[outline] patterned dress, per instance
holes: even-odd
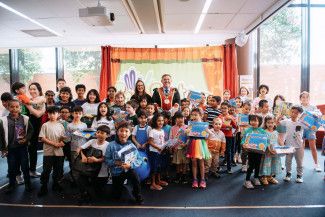
[[[279,175],[281,172],[281,160],[279,156],[277,155],[272,155],[267,151],[265,155],[264,154],[261,161],[260,174],[262,176]],[[278,133],[275,129],[273,132],[266,131],[267,134],[269,138],[270,144],[270,148],[274,147],[273,146],[278,144]]]

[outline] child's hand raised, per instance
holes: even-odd
[[[128,163],[122,163],[121,167],[125,170],[127,170],[131,168],[131,165]]]

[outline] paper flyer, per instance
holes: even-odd
[[[291,146],[282,146],[276,145],[278,146],[273,146],[273,150],[275,151],[277,155],[283,155],[290,154],[295,152],[295,148]]]

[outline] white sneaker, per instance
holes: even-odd
[[[291,178],[291,174],[289,173],[288,172],[283,180],[287,182],[290,182]]]
[[[242,165],[241,171],[243,172],[247,172],[247,165]]]
[[[42,174],[36,171],[30,171],[29,174],[30,172],[30,177],[35,178],[39,178],[41,175]]]
[[[123,184],[126,185],[127,185],[128,181],[127,179],[126,179]]]
[[[302,176],[297,175],[297,177],[296,182],[299,183],[303,183],[303,179]]]
[[[237,163],[242,164],[242,161],[240,153],[237,160]]]
[[[258,178],[254,178],[253,180],[253,184],[256,186],[260,186],[261,184]]]
[[[251,181],[245,181],[243,186],[248,189],[254,189],[254,187]]]
[[[233,156],[233,160],[236,164],[238,160],[238,153],[235,153],[234,158]]]
[[[109,177],[107,183],[109,185],[113,184],[112,183],[112,177]]]
[[[314,169],[316,172],[321,172],[322,170],[319,164],[315,164]]]
[[[24,180],[23,176],[19,175],[16,176],[16,181],[18,185],[20,185],[24,184]]]

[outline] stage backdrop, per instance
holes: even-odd
[[[147,92],[151,94],[153,89],[161,85],[160,81],[162,75],[167,73],[172,76],[173,86],[178,88],[182,98],[188,90],[194,90],[207,93],[208,94],[221,95],[224,88],[224,54],[225,50],[224,46],[213,46],[193,48],[175,48],[171,49],[157,48],[116,48],[108,46],[102,46],[102,69],[101,73],[100,92],[102,99],[106,97],[106,91],[108,86],[114,86],[118,89],[126,92],[127,97],[131,96],[134,90],[136,81],[139,79],[143,80],[146,85]]]

